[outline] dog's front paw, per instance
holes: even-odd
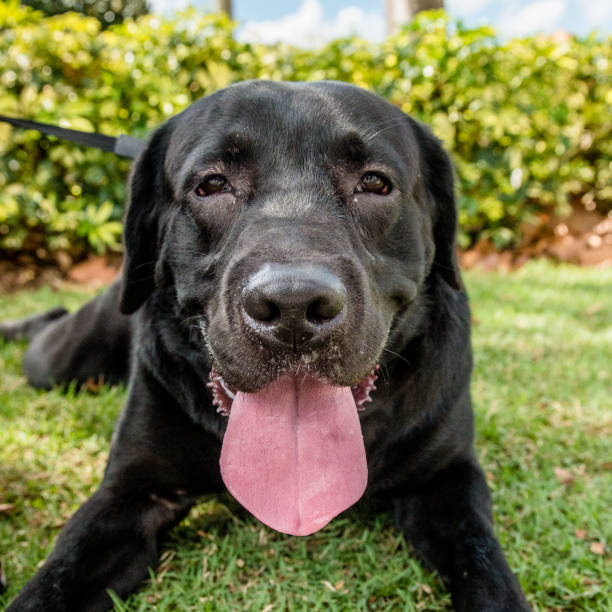
[[[495,571],[491,571],[488,575],[484,575],[477,578],[471,577],[467,573],[451,587],[454,607],[457,612],[530,612],[531,609],[517,580],[513,574],[501,574],[495,575]]]

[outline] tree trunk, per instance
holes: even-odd
[[[226,13],[231,19],[232,15],[232,4],[231,0],[217,0],[217,7],[219,11],[222,11]]]
[[[444,3],[443,0],[406,0],[408,5],[411,16],[415,16],[418,12],[426,10],[439,9],[444,7]]]
[[[420,11],[426,10],[443,8],[444,3],[443,0],[386,0],[387,30],[390,35],[396,33],[402,25],[408,22]]]

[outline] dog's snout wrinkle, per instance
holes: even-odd
[[[242,293],[242,307],[243,317],[248,326],[260,336],[271,341],[293,346],[294,350],[299,346],[316,339],[320,339],[328,335],[343,322],[346,304],[346,288],[337,276],[322,266],[301,264],[267,264],[250,277]]]

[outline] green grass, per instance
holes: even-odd
[[[498,537],[535,610],[607,611],[612,609],[612,575],[609,556],[612,543],[612,271],[587,270],[536,262],[510,275],[475,272],[465,274],[473,305],[476,366],[473,382],[479,455],[493,491]],[[438,577],[416,561],[388,515],[376,516],[364,508],[350,511],[317,534],[304,538],[284,536],[265,528],[226,497],[205,499],[167,539],[160,570],[129,602],[116,604],[116,610],[270,610],[450,610],[450,600]],[[9,582],[8,593],[0,599],[2,609],[46,556],[62,523],[94,491],[101,477],[114,421],[126,394],[122,388],[104,389],[100,394],[41,392],[28,388],[19,368],[25,345],[0,343],[0,561]],[[0,319],[20,316],[62,302],[74,307],[90,296],[87,292],[40,292],[0,297]],[[604,542],[605,555],[596,554],[597,549]],[[574,478],[564,485],[559,477]]]

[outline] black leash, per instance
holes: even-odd
[[[34,130],[46,134],[54,136],[63,140],[67,140],[83,146],[94,147],[106,151],[111,152],[119,156],[129,158],[135,158],[145,146],[145,142],[137,138],[125,135],[121,135],[118,137],[113,137],[93,132],[86,132],[69,129],[25,119],[21,119],[0,115],[0,121],[8,123],[16,127]]]

